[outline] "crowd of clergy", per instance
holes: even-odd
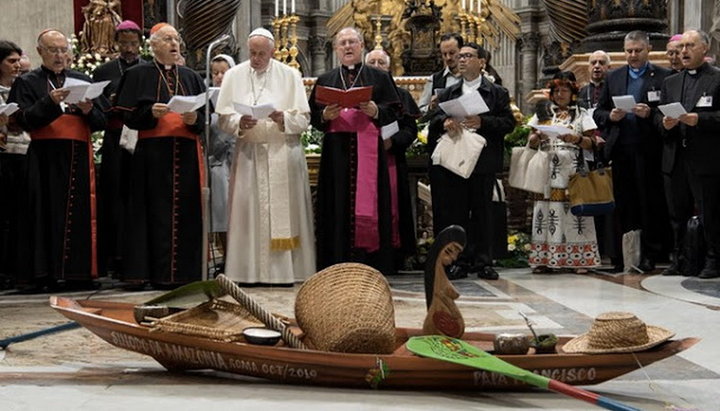
[[[504,138],[516,126],[507,89],[489,63],[490,52],[456,34],[443,35],[439,46],[445,68],[431,76],[418,103],[389,75],[390,57],[383,50],[366,51],[362,33],[351,27],[340,30],[332,42],[340,65],[318,77],[308,99],[299,71],[273,59],[275,40],[271,32],[259,27],[247,37],[248,60],[238,64],[228,55],[218,54],[210,61],[211,84],[181,62],[182,39],[175,28],[163,22],[150,29],[151,60],[139,58],[144,33],[136,23],[127,20],[116,26],[117,57],[98,67],[90,77],[69,68],[71,50],[66,35],[52,28],[39,33],[36,45],[42,64],[32,71],[23,66],[23,51],[10,41],[0,41],[0,186],[3,192],[0,273],[26,292],[95,287],[99,277],[113,276],[130,289],[174,287],[208,277],[208,232],[216,233],[225,261],[217,271],[244,285],[291,286],[331,264],[362,261],[388,276],[397,272],[417,247],[405,153],[418,135],[417,119],[428,123],[428,172],[432,194],[433,232],[458,224],[467,232],[467,243],[459,259],[447,271],[451,280],[474,275],[487,280],[497,280],[493,244],[497,223],[492,219],[491,205],[497,177],[503,168]],[[642,271],[649,272],[670,255],[671,264],[662,274],[688,274],[683,251],[688,219],[699,214],[706,244],[701,278],[719,277],[716,257],[720,251],[720,165],[716,140],[720,132],[720,72],[706,61],[708,35],[695,30],[673,37],[667,53],[675,73],[648,62],[649,40],[643,32],[630,32],[623,45],[628,64],[608,73],[609,57],[603,50],[590,54],[590,83],[580,90],[572,73],[559,73],[551,83],[549,101],[539,106],[529,125],[560,124],[575,131],[554,139],[533,128],[528,146],[549,152],[553,170],[549,195],[536,198],[529,262],[537,273],[571,269],[580,273],[599,268],[602,253],[619,266],[620,235],[641,229]],[[570,215],[565,194],[568,176],[576,172],[577,162],[612,165],[616,207],[615,213],[595,219]],[[324,133],[316,197],[311,197],[304,149],[299,136],[311,126]],[[451,116],[440,104],[479,95],[485,107],[471,115]],[[91,134],[103,130],[101,172],[96,175]],[[687,112],[675,118],[663,114],[658,106],[678,101]],[[612,97],[633,95],[633,110],[616,108]],[[99,95],[91,95],[90,83],[108,82]],[[212,103],[187,106],[188,101],[203,101],[209,86]],[[363,93],[369,97],[349,105],[345,98]],[[466,154],[448,148],[470,141]]]

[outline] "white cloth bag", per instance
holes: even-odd
[[[134,152],[138,139],[138,130],[131,129],[124,125],[121,132],[119,143],[120,146],[125,149],[131,153],[135,153]]]
[[[549,154],[546,151],[536,150],[527,146],[523,147],[515,147],[512,149],[509,179],[509,185],[512,187],[535,193],[546,194],[550,170]]]
[[[446,133],[441,136],[431,156],[434,165],[439,165],[460,176],[466,179],[469,178],[473,171],[483,149],[487,143],[485,138],[473,132],[463,129],[462,133],[458,136],[453,138]]]

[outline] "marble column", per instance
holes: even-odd
[[[308,34],[308,46],[311,56],[311,73],[303,73],[307,76],[317,76],[329,70],[331,66],[328,61],[327,51],[327,42],[332,40],[327,38],[326,24],[331,15],[328,7],[327,11],[314,10],[308,18],[310,30]]]
[[[593,22],[587,25],[589,36],[582,41],[582,49],[587,52],[599,49],[610,51],[619,51],[623,49],[624,37],[628,32],[635,30],[642,30],[648,32],[652,46],[657,50],[664,50],[666,44],[669,37],[666,33],[667,25],[667,0],[596,0],[587,2],[588,16],[588,21]]]
[[[538,50],[540,42],[540,35],[536,32],[529,32],[523,34],[521,38],[522,68],[521,98],[519,100],[521,106],[521,110],[525,113],[530,112],[531,107],[528,107],[525,98],[537,85],[538,75]]]

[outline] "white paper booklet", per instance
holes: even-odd
[[[17,104],[13,102],[14,103],[4,104],[0,104],[0,114],[3,114],[9,116],[16,112],[19,108]]]
[[[662,105],[658,106],[661,112],[666,116],[672,119],[677,119],[683,114],[687,113],[682,104],[678,102],[668,103],[670,104]]]
[[[571,129],[563,126],[555,125],[536,125],[532,127],[545,134],[549,137],[556,137],[561,135],[572,134],[577,134]]]
[[[634,96],[630,95],[626,95],[622,96],[614,96],[612,97],[615,107],[622,110],[627,112],[631,112],[636,104]]]
[[[217,102],[219,94],[220,88],[218,87],[209,87],[208,89],[210,92],[209,98],[212,102],[214,106],[217,106]]]
[[[64,100],[65,103],[70,104],[76,104],[81,101],[94,99],[100,96],[105,88],[111,81],[103,81],[95,83],[90,83],[75,79],[66,79],[64,89],[70,90],[70,92]],[[69,82],[68,80],[74,80]]]
[[[241,103],[233,103],[234,108],[239,114],[243,115],[247,115],[252,117],[256,119],[262,119],[267,118],[276,110],[273,104],[269,103],[258,105],[252,106]]]
[[[440,108],[447,114],[455,118],[461,118],[481,114],[489,111],[489,109],[479,92],[475,92],[471,93],[465,94],[459,98],[439,103]]]
[[[205,93],[203,93],[193,96],[173,96],[168,103],[169,110],[174,112],[181,113],[191,112],[197,110],[205,105]]]
[[[381,127],[381,135],[384,141],[390,138],[394,135],[399,132],[399,122],[395,121],[391,123]]]
[[[82,101],[91,100],[100,96],[107,85],[110,84],[110,80],[101,81],[96,83],[90,83],[77,79],[69,78],[65,80],[64,89],[71,90],[63,102],[69,104],[76,104]]]

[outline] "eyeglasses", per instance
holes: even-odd
[[[41,48],[51,54],[64,54],[68,53],[69,49],[70,48],[64,47],[47,47],[41,46]]]
[[[468,59],[475,58],[479,57],[475,54],[469,53],[461,53],[457,55],[459,59]]]

